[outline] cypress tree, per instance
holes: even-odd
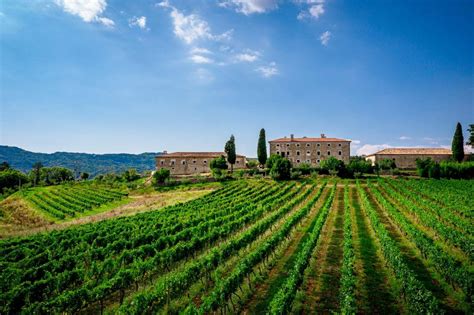
[[[226,142],[225,147],[225,152],[227,156],[227,160],[231,166],[231,174],[233,171],[233,165],[235,164],[236,160],[236,154],[235,139],[233,135],[231,135],[230,139]]]
[[[258,142],[257,152],[258,160],[261,166],[264,166],[266,162],[267,158],[267,154],[266,141],[265,129],[263,127],[260,131]]]
[[[456,129],[453,137],[452,146],[452,155],[455,161],[461,162],[464,158],[464,141],[462,131],[462,127],[460,123],[458,122],[456,126]]]

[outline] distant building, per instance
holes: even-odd
[[[384,159],[389,159],[393,160],[398,168],[403,169],[416,169],[416,160],[430,158],[434,161],[439,162],[449,160],[452,154],[451,149],[439,148],[387,148],[367,156],[366,159],[372,162],[372,165]]]
[[[289,159],[295,166],[305,163],[318,167],[322,161],[327,159],[330,157],[334,157],[347,163],[349,163],[350,155],[350,140],[335,138],[329,138],[322,134],[321,137],[317,138],[304,137],[300,138],[295,138],[292,134],[289,138],[285,137],[269,141],[270,147],[270,154],[277,154]]]
[[[170,170],[171,175],[189,175],[203,173],[210,173],[210,163],[212,160],[221,156],[226,156],[225,152],[181,152],[167,153],[166,152],[162,155],[156,156],[156,169],[159,170],[164,168]],[[246,160],[245,156],[237,155],[236,162],[234,165],[234,169],[246,168]]]

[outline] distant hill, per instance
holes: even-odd
[[[7,161],[11,167],[26,172],[30,171],[34,162],[40,162],[46,167],[58,166],[65,167],[78,172],[86,172],[93,176],[103,173],[120,173],[130,168],[134,168],[141,172],[148,170],[152,170],[156,167],[154,157],[162,153],[153,153],[131,154],[122,153],[118,154],[94,154],[82,153],[56,152],[51,154],[30,152],[17,147],[0,145],[0,162]]]

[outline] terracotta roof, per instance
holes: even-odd
[[[281,138],[269,141],[270,143],[273,142],[352,142],[349,140],[342,139],[336,138],[312,138],[308,137],[298,138],[293,138],[293,139],[286,137],[282,138]]]
[[[452,153],[450,149],[442,148],[388,148],[377,152],[369,155],[369,156],[374,155],[451,155]]]
[[[168,153],[157,156],[157,158],[169,157],[180,158],[186,158],[199,157],[204,158],[202,157],[210,158],[214,158],[227,155],[223,152],[171,152],[173,153]],[[237,157],[245,157],[245,156],[237,154]]]

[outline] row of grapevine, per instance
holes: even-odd
[[[368,217],[371,225],[377,235],[380,242],[383,254],[393,273],[399,282],[402,295],[410,311],[418,314],[425,313],[435,313],[439,311],[439,302],[434,296],[432,292],[427,289],[416,277],[415,273],[408,267],[396,242],[390,235],[384,225],[380,220],[376,211],[372,205],[365,191],[357,181],[357,189],[361,202],[362,208]]]
[[[435,217],[409,200],[404,196],[387,185],[383,181],[379,180],[379,184],[389,196],[401,204],[405,208],[409,210],[413,215],[417,217],[420,223],[430,228],[446,241],[462,250],[472,262],[474,259],[474,239],[472,236],[466,235],[455,229],[442,223]]]
[[[295,294],[303,279],[304,272],[308,265],[311,256],[319,238],[320,233],[330,210],[336,189],[336,184],[334,184],[329,195],[320,211],[315,219],[315,224],[309,232],[310,233],[309,237],[304,244],[302,248],[298,253],[296,259],[288,272],[288,276],[285,282],[281,286],[279,290],[273,298],[270,303],[268,312],[271,314],[287,314],[291,309]]]
[[[351,207],[349,199],[349,189],[346,182],[344,189],[344,230],[343,253],[343,257],[341,270],[340,291],[340,309],[343,314],[355,314],[357,310],[356,305],[355,289],[356,283],[356,276],[354,268],[355,260],[355,255],[353,246],[352,231]]]
[[[80,213],[102,205],[115,200],[118,200],[126,196],[126,193],[99,188],[83,188],[79,186],[73,186],[71,187],[52,187],[48,189],[37,189],[31,192],[27,199],[35,206],[41,210],[58,219],[65,219],[68,217],[73,217]]]
[[[396,208],[388,201],[386,200],[377,187],[370,185],[371,191],[378,202],[390,215],[397,224],[417,247],[425,258],[429,258],[430,261],[447,282],[460,288],[465,292],[465,298],[470,300],[473,292],[474,274],[470,267],[457,260],[445,252],[434,240],[429,237],[422,231],[418,229]]]
[[[232,238],[225,243],[213,249],[207,254],[192,261],[183,268],[167,274],[164,278],[160,279],[155,283],[153,288],[135,295],[124,302],[124,304],[120,307],[119,312],[125,314],[142,314],[146,312],[155,312],[170,299],[178,297],[194,283],[204,276],[208,277],[210,274],[219,264],[228,259],[253,242],[267,231],[281,218],[291,211],[295,205],[294,203],[288,204],[289,201],[295,199],[300,202],[306,197],[308,190],[304,193],[300,193],[298,198],[288,196],[275,200],[266,206],[272,208],[276,208],[271,215],[257,222],[248,229]]]
[[[474,188],[469,185],[469,181],[464,180],[460,181],[446,180],[409,180],[410,186],[412,187],[416,187],[419,191],[433,199],[441,205],[447,206],[452,211],[462,216],[470,219],[474,219],[474,201],[472,197],[474,193]],[[456,185],[459,181],[463,185]]]
[[[299,211],[286,220],[282,227],[272,233],[272,235],[253,251],[247,254],[238,264],[230,275],[217,283],[213,291],[208,297],[204,299],[198,313],[207,313],[226,306],[228,301],[241,285],[254,269],[258,265],[268,258],[288,235],[293,228],[309,213],[321,196],[324,185],[322,185],[317,194],[310,199]],[[188,307],[188,312],[193,312],[194,304]],[[315,188],[313,187],[308,191],[310,192]],[[299,202],[292,201],[294,205]]]
[[[396,189],[402,194],[408,198],[413,202],[423,205],[423,209],[429,213],[435,215],[438,219],[443,221],[450,225],[455,227],[461,231],[465,234],[469,234],[473,235],[474,231],[472,231],[473,222],[471,222],[467,219],[448,209],[442,207],[435,202],[423,197],[421,192],[407,182],[404,182],[396,180],[388,180],[387,182]]]
[[[108,250],[102,252],[106,256],[97,256],[97,250],[88,250],[75,254],[71,252],[66,256],[58,260],[50,260],[44,264],[39,263],[38,259],[45,256],[40,256],[35,258],[34,265],[40,265],[40,267],[32,269],[35,273],[35,277],[38,281],[43,278],[49,280],[43,285],[53,288],[51,292],[56,292],[54,288],[62,288],[56,293],[61,293],[62,298],[66,294],[71,294],[71,292],[63,292],[70,285],[58,283],[59,275],[67,275],[73,269],[81,271],[76,280],[73,287],[80,283],[84,283],[87,289],[91,290],[95,287],[100,287],[102,283],[113,282],[116,280],[114,276],[123,271],[125,266],[132,263],[137,258],[128,251],[122,251],[118,256]],[[17,275],[11,283],[20,285],[29,279],[28,273],[17,273],[11,272],[10,274]],[[158,250],[165,248],[161,245],[156,249],[146,244],[139,249],[149,255],[154,256]],[[154,267],[158,261],[158,257],[151,265],[147,260],[141,262],[141,266]],[[40,300],[35,296],[29,296],[30,303]],[[73,292],[81,292],[84,287],[79,285]],[[243,217],[238,219],[247,222],[252,217]],[[161,253],[160,258],[172,250],[170,249]],[[28,268],[31,261],[21,265],[25,268]],[[97,279],[97,274],[101,274],[104,276]],[[51,293],[49,299],[57,294]],[[279,193],[286,193],[285,188]],[[71,263],[70,257],[75,257]],[[50,276],[53,272],[56,276],[54,277]],[[121,239],[122,243],[128,241]],[[138,237],[144,237],[140,233]],[[29,291],[28,287],[23,291]],[[125,260],[129,263],[124,265]],[[205,227],[203,231],[208,231]],[[87,268],[88,264],[92,268]],[[14,288],[11,292],[16,292]],[[274,197],[273,193],[270,197]],[[220,224],[215,225],[220,227]],[[233,228],[238,228],[238,225]],[[144,247],[147,250],[143,251]]]

